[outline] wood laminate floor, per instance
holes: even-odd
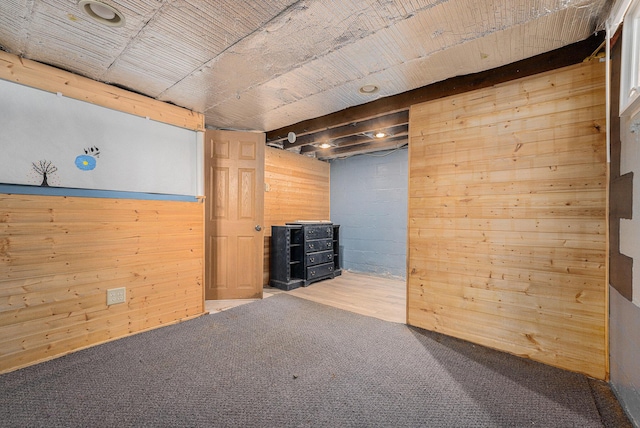
[[[330,280],[326,280],[310,284],[308,287],[301,287],[287,292],[298,297],[360,314],[374,317],[388,321],[402,323],[406,323],[406,285],[404,280],[391,279],[343,271],[342,275]]]
[[[289,291],[284,291],[269,287],[264,288],[264,299],[278,293],[287,293],[319,303],[392,322],[406,323],[406,285],[404,280],[391,279],[344,271],[342,275],[330,280],[321,281]],[[243,304],[248,303],[256,300],[225,300],[211,301],[207,300],[205,304],[207,312],[214,313]]]

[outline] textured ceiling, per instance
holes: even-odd
[[[209,127],[268,131],[423,86],[455,76],[491,69],[583,40],[601,28],[609,8],[607,0],[279,0],[103,0],[125,14],[126,25],[118,28],[107,27],[93,21],[77,5],[77,0],[0,0],[0,46],[10,52],[102,81],[119,85],[152,97],[204,113]],[[378,85],[381,91],[373,95],[361,95],[357,89],[366,84]]]

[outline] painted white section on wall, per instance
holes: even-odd
[[[0,183],[7,184],[40,185],[44,177],[33,169],[32,163],[50,162],[50,172],[46,178],[50,186],[74,188],[172,194],[196,196],[198,191],[198,139],[197,132],[135,116],[7,81],[0,80],[0,151]],[[83,170],[76,162],[87,162]]]
[[[633,258],[632,287],[633,302],[628,301],[614,287],[609,287],[610,384],[625,411],[635,426],[640,426],[640,333],[640,271],[640,115],[637,111],[633,112],[634,105],[624,112],[625,116],[620,117],[620,136],[621,140],[620,173],[625,174],[633,171],[633,194],[632,219],[620,219],[620,252]],[[608,39],[613,37],[618,26],[623,20],[628,8],[633,4],[638,4],[638,0],[617,0],[613,6],[607,24]],[[625,104],[624,99],[625,83],[621,80],[621,104]],[[623,52],[622,67],[626,67],[628,59]],[[623,50],[627,42],[623,37]],[[608,77],[608,85],[612,84]]]
[[[205,132],[197,132],[196,167],[196,196],[205,196],[204,160],[205,158],[204,152]]]
[[[632,171],[634,172],[633,185],[633,219],[621,219],[620,224],[620,252],[634,259],[633,272],[633,300],[636,305],[640,307],[640,180],[640,111],[633,116],[627,116],[621,117],[621,136],[622,146],[620,171],[622,175]],[[631,129],[635,129],[634,133]]]
[[[625,411],[636,426],[640,426],[640,333],[640,274],[640,112],[636,111],[620,118],[621,152],[620,174],[634,172],[632,219],[620,219],[620,252],[633,258],[632,286],[633,302],[630,302],[610,286],[610,382]]]
[[[614,288],[610,286],[610,351],[611,355],[610,374],[610,382],[615,393],[630,419],[634,422],[635,426],[640,426],[640,333],[640,309],[622,296]]]

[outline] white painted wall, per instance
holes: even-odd
[[[49,186],[56,187],[198,196],[201,191],[201,156],[202,139],[198,132],[162,123],[3,80],[0,80],[0,184],[40,185],[43,177],[33,170],[32,162],[49,161],[58,169],[48,177]],[[99,154],[90,152],[95,162],[95,168],[88,170],[79,169],[75,163],[77,156],[86,156],[85,149],[99,148]]]
[[[632,219],[620,219],[620,252],[633,258],[633,302],[630,302],[610,286],[610,379],[612,387],[625,410],[636,426],[640,426],[640,263],[640,129],[631,132],[636,125],[640,128],[640,112],[636,112],[629,116],[621,116],[621,175],[634,171]]]
[[[629,116],[621,117],[621,137],[622,145],[620,173],[622,175],[634,171],[633,186],[633,219],[621,219],[620,224],[620,252],[634,259],[633,272],[633,303],[640,307],[640,112],[636,112],[633,116]],[[635,128],[635,133],[631,131]]]

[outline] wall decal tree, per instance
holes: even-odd
[[[57,170],[57,167],[54,166],[51,161],[42,160],[37,162],[32,162],[32,167],[34,171],[43,177],[42,184],[41,182],[40,186],[45,187],[49,187],[47,180],[48,175],[54,174]]]

